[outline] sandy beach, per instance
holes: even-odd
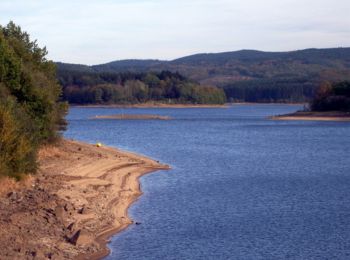
[[[108,240],[112,235],[124,229],[133,222],[127,215],[128,207],[142,194],[138,179],[145,174],[158,170],[170,169],[167,165],[163,165],[158,162],[142,156],[108,147],[101,147],[74,141],[62,140],[56,145],[42,148],[39,154],[40,169],[38,174],[28,179],[30,183],[23,188],[3,193],[0,199],[0,241],[2,253],[2,259],[99,259],[109,254],[107,246]]]

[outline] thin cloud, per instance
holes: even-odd
[[[73,1],[63,0],[58,2],[30,0],[25,1],[15,0],[3,0],[0,7],[0,23],[4,25],[11,19],[49,49],[49,58],[59,61],[94,64],[118,59],[133,58],[147,58],[170,59],[199,52],[216,52],[243,49],[257,49],[275,51],[299,49],[313,47],[325,47],[350,46],[350,20],[348,14],[350,2],[346,0],[331,1],[327,0],[267,0],[263,1],[257,0],[222,0],[212,1],[206,0],[180,1],[160,0],[129,0]]]

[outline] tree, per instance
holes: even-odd
[[[340,83],[331,84],[327,82],[320,85],[313,100],[310,103],[310,107],[312,111],[350,111],[350,81],[338,82]]]
[[[65,125],[64,116],[67,108],[66,103],[59,101],[61,92],[61,88],[57,82],[54,63],[46,59],[47,52],[45,48],[40,48],[36,41],[31,41],[29,35],[21,30],[22,29],[11,22],[5,27],[0,27],[0,164],[0,175],[8,175],[18,177],[25,173],[34,172],[36,168],[36,157],[37,149],[41,144],[55,140],[59,135],[59,130],[63,129]]]

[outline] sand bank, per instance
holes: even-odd
[[[127,215],[128,207],[142,194],[138,179],[143,175],[158,170],[169,169],[168,165],[164,165],[145,157],[107,147],[99,147],[74,141],[61,140],[58,145],[45,147],[40,152],[40,173],[33,178],[32,185],[8,194],[0,198],[0,244],[2,244],[2,259],[42,259],[51,257],[53,259],[99,259],[107,255],[109,251],[106,245],[110,236],[124,229],[133,222]]]

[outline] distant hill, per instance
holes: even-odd
[[[288,52],[265,52],[250,50],[212,54],[199,54],[185,57],[171,61],[168,65],[168,69],[172,70],[176,70],[193,79],[205,83],[217,85],[224,85],[239,81],[269,79],[279,79],[283,78],[294,79],[307,78],[310,80],[339,80],[348,79],[350,75],[350,48],[337,48],[333,49],[310,49]]]
[[[174,72],[178,72],[191,79],[199,82],[204,85],[212,85],[219,86],[224,88],[228,97],[236,100],[249,101],[291,101],[299,102],[310,98],[313,94],[313,90],[323,81],[337,82],[350,79],[350,48],[330,48],[328,49],[309,49],[286,52],[267,52],[252,50],[244,50],[231,52],[199,54],[184,57],[170,61],[152,60],[126,60],[116,61],[104,64],[89,66],[58,63],[59,70],[71,70],[91,72],[143,72],[168,70]],[[273,88],[275,90],[280,88],[284,89],[288,89],[288,95],[284,97],[276,93],[277,97],[264,95]],[[255,93],[256,91],[265,92],[260,96],[252,98],[250,92]],[[291,94],[292,89],[295,89],[297,93]]]
[[[97,71],[106,72],[123,72],[127,71],[138,72],[142,72],[146,71],[150,68],[156,66],[162,65],[165,61],[155,60],[139,60],[131,59],[129,60],[125,60],[110,62],[105,64],[92,66],[93,69]]]
[[[345,57],[342,55],[350,55],[350,48],[333,48],[329,49],[308,49],[295,51],[285,52],[267,52],[252,50],[243,50],[231,52],[216,53],[202,54],[197,54],[177,59],[172,62],[174,63],[181,64],[190,64],[195,65],[199,62],[204,63],[219,64],[223,64],[229,62],[235,61],[248,62],[259,62],[269,60],[279,59],[281,60],[292,59],[296,60],[297,59],[301,60],[315,63],[319,63],[327,59],[342,59]]]
[[[66,71],[83,72],[93,72],[96,70],[91,66],[80,64],[74,64],[68,63],[56,62],[56,65],[59,73],[61,71]]]

